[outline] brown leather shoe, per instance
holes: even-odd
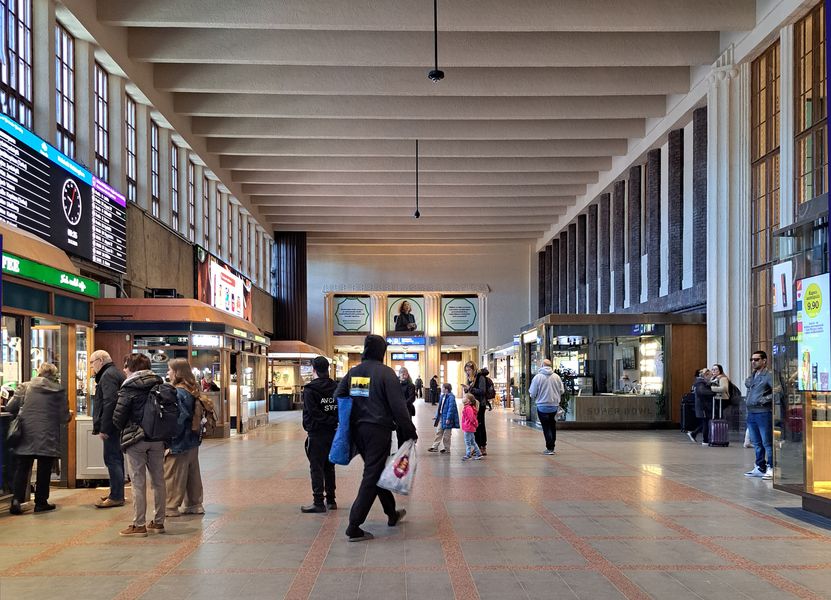
[[[94,504],[96,508],[105,508],[120,507],[125,505],[125,501],[116,501],[109,498],[100,501]]]
[[[146,526],[148,533],[165,533],[165,528],[163,524],[157,524],[151,520]]]
[[[148,534],[146,526],[142,526],[138,527],[134,525],[131,525],[119,532],[119,535],[125,537],[147,537]]]

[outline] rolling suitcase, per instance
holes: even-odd
[[[720,409],[718,419],[712,418],[709,423],[709,446],[714,447],[725,447],[729,446],[729,431],[728,422],[723,418],[722,409],[723,411],[721,400],[718,401]],[[716,399],[714,395],[713,400],[713,410],[712,414],[715,418],[715,411]]]
[[[698,425],[698,419],[695,415],[695,401],[694,394],[688,393],[683,396],[681,402],[681,430],[686,432],[695,430]]]

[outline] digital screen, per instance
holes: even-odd
[[[126,273],[126,198],[107,184],[5,115],[0,115],[0,221],[35,235],[70,253],[117,272]]]
[[[831,342],[829,341],[830,331],[831,308],[829,294],[829,273],[796,281],[796,299],[797,319],[798,381],[800,390],[809,391],[831,391],[831,383],[828,376],[831,371]]]
[[[249,321],[252,319],[251,282],[236,271],[200,247],[196,247],[197,273],[197,299],[218,309]],[[247,337],[247,333],[242,331],[242,337]]]

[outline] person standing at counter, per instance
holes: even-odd
[[[48,502],[53,462],[60,457],[60,429],[62,424],[70,421],[73,412],[67,409],[67,394],[58,381],[59,373],[57,367],[50,363],[42,363],[38,368],[36,377],[20,386],[8,404],[8,411],[22,422],[22,438],[16,447],[17,461],[13,482],[13,495],[9,512],[14,515],[22,514],[21,504],[25,499],[33,463],[37,459],[37,471],[34,513],[54,510],[57,506]]]
[[[90,365],[95,375],[96,385],[93,410],[93,435],[99,435],[103,443],[103,459],[108,471],[110,492],[94,505],[98,508],[107,508],[123,506],[125,502],[124,487],[125,483],[124,456],[121,449],[120,432],[113,423],[113,416],[118,397],[118,392],[125,379],[123,371],[113,364],[111,356],[105,350],[97,350],[90,356]]]
[[[697,442],[696,436],[699,432],[703,432],[703,446],[709,445],[709,421],[712,416],[708,411],[711,410],[712,400],[714,394],[710,386],[710,382],[712,377],[709,369],[705,368],[698,371],[693,385],[693,391],[695,398],[695,413],[700,422],[695,430],[686,432],[686,434],[693,443]]]
[[[752,354],[751,361],[752,373],[747,379],[745,383],[747,390],[746,402],[747,408],[747,426],[755,451],[755,467],[744,474],[748,477],[759,477],[763,479],[772,479],[773,475],[772,464],[772,417],[773,383],[772,375],[767,368],[767,354],[763,351],[757,351]]]
[[[304,386],[302,393],[303,405],[302,425],[308,435],[306,443],[306,452],[310,467],[310,473],[313,496],[313,504],[301,507],[302,513],[323,513],[329,510],[336,510],[335,490],[336,484],[334,464],[329,461],[329,455],[338,424],[338,407],[334,393],[337,385],[329,376],[329,362],[325,357],[317,356],[312,362],[315,378]]]
[[[529,388],[529,395],[535,401],[538,415],[544,434],[546,449],[542,454],[549,455],[555,455],[556,433],[556,421],[560,408],[560,401],[564,388],[562,380],[552,367],[552,362],[548,359],[544,359],[540,369],[533,379]]]

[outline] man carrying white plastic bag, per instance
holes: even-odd
[[[415,449],[416,445],[414,440],[407,440],[398,450],[394,456],[390,459],[385,468],[378,481],[377,486],[398,494],[404,495],[408,495],[411,491],[417,464],[417,455]]]
[[[341,381],[335,393],[337,399],[349,396],[352,400],[350,423],[351,442],[364,461],[363,473],[357,496],[352,505],[346,534],[351,542],[359,542],[372,539],[374,535],[361,529],[377,496],[388,519],[388,526],[396,526],[404,516],[405,510],[397,510],[394,496],[389,490],[379,487],[378,483],[386,464],[392,439],[392,432],[398,428],[406,440],[416,441],[417,433],[408,411],[398,378],[391,368],[383,364],[387,346],[385,339],[376,335],[370,335],[365,339],[362,363],[351,369]]]

